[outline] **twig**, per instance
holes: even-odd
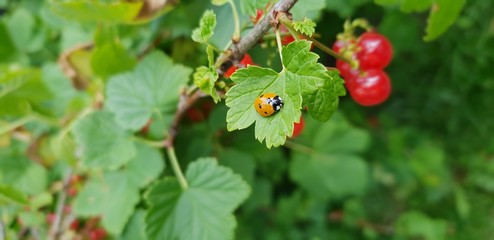
[[[188,108],[192,105],[200,98],[206,95],[200,91],[195,91],[188,94],[185,90],[182,94],[181,94],[176,113],[173,121],[169,129],[168,130],[168,136],[163,143],[163,146],[168,147],[172,147],[175,138],[178,130],[178,126],[184,114]]]
[[[229,67],[231,67],[234,61],[238,61],[242,58],[244,54],[262,39],[264,35],[268,32],[272,25],[271,25],[276,16],[280,12],[288,12],[295,4],[299,0],[280,0],[271,10],[255,27],[244,36],[240,40],[238,43],[234,43],[227,52],[219,57],[217,62],[219,67],[218,72],[221,74],[225,72]]]
[[[61,222],[63,217],[65,201],[66,201],[66,192],[70,182],[70,180],[72,176],[72,169],[68,169],[66,173],[66,175],[63,181],[63,187],[58,196],[57,206],[56,207],[55,218],[49,232],[49,239],[54,240],[59,238],[61,234],[61,228],[60,230]]]

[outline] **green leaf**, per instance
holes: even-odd
[[[435,39],[445,32],[456,20],[459,16],[463,7],[467,0],[437,0],[432,6],[428,21],[428,24],[426,30],[426,36],[424,36],[424,41],[431,41]]]
[[[117,42],[110,42],[101,46],[97,46],[93,51],[91,57],[91,65],[94,73],[106,79],[112,75],[123,72],[132,70],[136,63],[136,59],[128,53],[128,51],[123,47],[121,43]]]
[[[211,0],[211,2],[213,5],[220,6],[225,4],[229,1],[227,0]]]
[[[426,10],[432,5],[433,1],[434,0],[403,0],[401,4],[401,11],[406,12],[421,12]]]
[[[216,17],[215,13],[211,10],[206,10],[201,18],[199,27],[193,30],[192,35],[192,39],[197,42],[202,43],[206,43],[209,39],[214,33],[214,29],[216,25]]]
[[[18,203],[27,205],[29,203],[27,197],[23,192],[19,191],[12,187],[7,185],[0,184],[0,196],[4,197],[8,199]]]
[[[143,1],[131,2],[120,1],[108,3],[98,1],[80,0],[74,1],[51,1],[51,10],[55,13],[66,18],[86,22],[90,22],[119,23],[126,23],[130,22],[137,17],[143,5]]]
[[[86,217],[95,216],[101,216],[103,226],[110,234],[118,235],[122,232],[127,222],[134,211],[134,206],[139,202],[139,191],[138,187],[131,179],[127,173],[121,171],[105,173],[102,178],[92,177],[75,199],[74,208],[74,212],[78,215]]]
[[[47,180],[48,174],[46,169],[37,163],[28,159],[25,155],[26,148],[22,147],[18,147],[10,146],[10,147],[2,150],[0,147],[0,181],[4,184],[24,193],[34,195],[41,193],[47,188]]]
[[[337,198],[349,195],[361,195],[365,192],[367,185],[369,168],[367,164],[357,153],[361,152],[367,148],[369,144],[369,135],[365,132],[352,126],[339,115],[335,115],[329,122],[323,123],[317,122],[311,119],[306,119],[306,126],[302,135],[297,138],[297,144],[301,144],[310,149],[310,153],[296,151],[292,158],[290,165],[290,177],[296,182],[310,193],[318,198],[326,200],[332,197]],[[296,150],[299,148],[292,148]]]
[[[39,69],[29,68],[22,68],[16,65],[9,66],[0,66],[0,115],[6,115],[15,116],[27,114],[34,108],[39,109],[45,109],[44,102],[51,98],[51,93],[44,84],[44,83],[41,79],[41,73]]]
[[[295,21],[293,22],[293,26],[295,30],[310,37],[314,34],[316,24],[311,20],[305,17],[303,21]]]
[[[7,19],[6,23],[10,33],[11,39],[12,37],[13,42],[18,50],[27,50],[26,48],[28,47],[33,39],[33,35],[35,28],[35,20],[33,16],[30,12],[23,8],[19,8]]]
[[[327,9],[335,12],[342,18],[346,18],[351,17],[356,10],[362,5],[366,4],[371,1],[369,0],[326,0],[326,7]],[[375,0],[376,4],[379,0]],[[390,0],[393,1],[398,1],[396,0]]]
[[[132,217],[127,225],[127,226],[121,238],[118,239],[123,240],[146,240],[148,239],[146,233],[146,224],[145,220],[146,212],[143,210],[137,210]]]
[[[172,60],[161,52],[153,52],[144,58],[138,65],[133,72],[129,72],[114,76],[108,81],[106,107],[116,115],[117,122],[126,129],[137,130],[143,127],[151,117],[153,113],[170,123],[174,115],[181,90],[188,80],[191,73],[190,69],[178,64],[173,64]]]
[[[221,99],[217,92],[215,88],[215,83],[219,77],[219,76],[215,68],[210,68],[203,66],[202,66],[198,68],[197,67],[196,71],[193,76],[194,80],[194,84],[198,87],[205,93],[211,96],[213,99],[215,103],[219,102]]]
[[[326,6],[326,0],[306,0],[301,4],[295,4],[293,8],[289,12],[292,13],[293,19],[297,21],[299,20],[303,20],[304,18],[315,19],[319,18],[319,17]]]
[[[362,195],[365,191],[367,186],[368,170],[367,164],[359,157],[351,155],[336,155],[316,154],[314,155],[298,154],[293,155],[293,161],[290,166],[290,175],[293,180],[309,191],[313,195],[325,200],[331,197],[337,198],[349,195]]]
[[[256,163],[254,157],[251,155],[235,149],[226,149],[220,153],[219,158],[219,163],[224,166],[231,168],[235,173],[240,174],[247,183],[253,184],[255,175]]]
[[[253,66],[237,70],[231,78],[236,84],[227,92],[226,105],[230,108],[227,114],[227,126],[229,131],[246,128],[255,122],[255,132],[256,138],[260,141],[266,140],[267,147],[278,146],[282,145],[285,141],[287,136],[291,136],[294,122],[298,122],[301,114],[302,100],[302,96],[307,97],[313,94],[317,94],[318,86],[327,81],[333,83],[337,83],[327,72],[326,68],[322,64],[317,63],[318,55],[309,51],[311,42],[304,41],[296,41],[283,48],[282,52],[285,69],[278,73],[270,69]],[[268,117],[262,117],[256,111],[253,104],[256,98],[265,93],[274,93],[280,96],[284,100],[284,105],[280,112]],[[330,106],[328,103],[320,106],[322,107],[316,110],[332,111],[333,108],[323,109],[322,106]],[[327,91],[320,94],[332,93]],[[332,86],[336,89],[339,87]]]
[[[89,168],[93,168],[116,169],[126,163],[136,155],[136,151],[129,132],[128,132],[115,123],[113,115],[107,112],[94,112],[78,121],[74,126],[73,131],[77,144],[82,148],[82,161],[83,165]]]
[[[164,161],[159,150],[146,145],[142,143],[136,143],[136,156],[129,161],[125,170],[126,170],[130,179],[136,186],[143,187],[147,185],[161,174],[165,168]]]
[[[304,99],[304,105],[307,105],[309,114],[315,119],[323,122],[328,121],[335,111],[337,110],[339,102],[339,96],[344,96],[346,93],[344,86],[343,87],[344,81],[339,75],[338,71],[334,70],[326,72],[331,78],[325,81],[317,83],[317,90],[308,94]]]
[[[409,211],[401,215],[396,223],[395,229],[396,235],[396,239],[407,239],[414,238],[428,240],[443,240],[447,239],[448,230],[448,226],[445,220],[435,220],[430,218],[421,212],[415,211]]]
[[[8,30],[4,22],[0,22],[0,62],[11,59],[15,54],[16,52],[16,48]]]
[[[180,240],[193,239],[233,239],[234,229],[237,224],[232,213],[249,194],[250,190],[248,185],[237,175],[227,168],[218,166],[215,160],[210,158],[203,158],[190,164],[186,173],[186,178],[189,184],[187,189],[181,190],[176,180],[171,178],[166,178],[153,186],[147,198],[151,206],[146,217],[148,238],[153,239],[176,239]]]

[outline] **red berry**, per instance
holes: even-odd
[[[294,138],[298,137],[301,133],[303,130],[305,126],[305,123],[303,118],[301,115],[299,123],[294,123],[294,127],[293,132],[291,137]]]
[[[390,62],[392,58],[393,54],[393,49],[391,44],[388,39],[384,36],[378,33],[374,32],[366,32],[361,35],[358,40],[358,44],[359,50],[356,54],[356,56],[359,61],[359,65],[362,70],[378,69],[382,69],[386,67]]]
[[[243,58],[240,62],[241,65],[245,66],[245,67],[249,65],[253,65],[253,63],[252,59],[249,54],[246,53]],[[226,78],[230,78],[231,76],[237,69],[235,66],[231,66],[224,74],[224,75]]]
[[[264,14],[264,11],[260,9],[257,9],[255,18],[251,16],[250,18],[253,23],[253,24],[257,24],[260,21]]]
[[[389,97],[391,90],[391,83],[389,78],[386,73],[381,70],[377,69],[373,69],[368,71],[353,79],[349,89],[350,94],[354,100],[361,105],[366,106],[371,106],[379,104],[385,101]]]
[[[206,119],[203,113],[198,109],[194,107],[190,107],[192,108],[187,109],[186,114],[188,118],[191,122],[200,122]]]
[[[97,228],[95,229],[90,231],[89,235],[89,239],[92,240],[101,240],[105,238],[107,234],[105,230],[102,228]]]
[[[67,190],[67,194],[71,197],[75,197],[77,195],[78,191],[77,187],[75,186],[70,186]]]
[[[340,74],[344,79],[346,84],[348,88],[354,78],[358,77],[358,76],[360,72],[358,69],[353,69],[350,64],[346,62],[341,60],[337,60],[336,64],[336,68],[339,70]]]
[[[46,216],[46,220],[49,225],[52,225],[54,222],[56,217],[55,213],[48,213]]]
[[[70,229],[74,231],[77,231],[78,230],[80,225],[78,220],[76,219],[74,219],[70,224]]]

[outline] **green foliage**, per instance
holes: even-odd
[[[53,1],[51,4],[51,10],[55,13],[61,16],[83,22],[100,22],[116,24],[117,23],[126,23],[130,22],[135,18],[136,18],[144,2],[124,2],[122,1],[112,2],[113,3],[98,1],[78,0],[76,1]]]
[[[466,2],[465,0],[452,0],[454,1],[439,0],[432,5],[431,12],[429,17],[428,24],[426,31],[427,33],[423,40],[430,41],[435,39],[446,31],[455,21],[458,17]]]
[[[362,195],[365,191],[368,179],[368,174],[369,168],[367,164],[358,154],[366,149],[369,141],[369,136],[365,131],[352,127],[340,116],[334,116],[333,119],[317,129],[306,129],[307,134],[304,135],[301,143],[313,147],[310,151],[298,153],[292,156],[292,161],[290,167],[290,174],[294,181],[295,181],[312,194],[317,197],[326,200],[331,197],[338,198],[346,196],[350,194]],[[340,185],[343,181],[345,185]]]
[[[3,202],[5,198],[7,200],[13,201],[20,204],[28,204],[28,200],[25,194],[7,185],[0,185],[0,202]]]
[[[362,17],[393,43],[394,61],[386,68],[393,85],[392,95],[384,104],[370,108],[358,106],[345,94],[344,81],[333,68],[335,59],[303,40],[283,47],[280,57],[271,30],[248,52],[256,64],[239,70],[229,79],[218,75],[234,31],[233,7],[225,4],[236,4],[242,39],[252,30],[257,9],[268,10],[278,1],[264,0],[202,1],[167,1],[165,8],[153,8],[145,1],[84,0],[68,1],[0,1],[0,212],[3,237],[7,239],[32,239],[50,237],[50,229],[59,228],[61,238],[91,239],[95,229],[105,229],[107,239],[241,239],[491,239],[494,217],[487,212],[494,207],[494,142],[491,135],[494,129],[492,102],[494,102],[492,20],[493,1],[391,0],[316,0],[298,1],[292,11],[294,28],[328,46],[332,45],[346,18]],[[286,104],[280,112],[270,117],[260,117],[253,107],[254,100],[265,91],[280,94]],[[295,124],[302,118],[306,124],[300,136],[290,138]],[[176,5],[165,17],[155,18],[171,8],[167,4]],[[58,227],[52,221],[57,214],[62,218]],[[75,88],[72,82],[83,79],[84,85]]]
[[[400,5],[400,9],[405,12],[421,12],[426,10],[430,8],[430,13],[426,30],[426,34],[424,37],[424,41],[431,41],[437,38],[445,32],[456,20],[460,14],[466,2],[465,0],[455,0],[451,1],[443,0],[434,1],[430,0],[374,0],[376,4],[385,5]]]
[[[132,141],[130,133],[121,127],[114,121],[114,117],[111,113],[105,112],[94,112],[77,122],[73,131],[77,143],[82,149],[82,162],[85,167],[92,168],[117,169],[135,156],[136,151]]]
[[[158,52],[154,52],[146,56],[137,66],[134,71],[121,74],[114,76],[109,79],[107,91],[108,99],[108,109],[116,115],[116,121],[124,128],[133,130],[137,130],[143,127],[151,117],[155,114],[169,124],[176,109],[180,93],[182,89],[188,81],[192,70],[179,64],[174,64],[170,58],[163,54]]]
[[[424,214],[419,212],[407,212],[401,215],[397,222],[396,230],[397,232],[396,239],[400,239],[401,237],[412,238],[421,238],[427,240],[438,240],[447,239],[446,235],[447,233],[447,226],[445,222],[440,220],[435,220],[428,217]]]
[[[171,178],[166,178],[153,186],[147,197],[151,207],[146,218],[148,236],[153,239],[233,239],[233,232],[236,222],[232,214],[233,210],[248,196],[250,189],[246,183],[237,175],[227,168],[218,166],[214,158],[203,158],[190,164],[186,173],[186,178],[189,183],[189,187],[182,190],[176,180]],[[184,224],[187,225],[193,223],[189,228],[183,228]]]

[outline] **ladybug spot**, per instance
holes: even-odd
[[[263,97],[265,95],[263,94],[259,97]]]
[[[269,113],[265,112],[263,113],[267,114]]]

